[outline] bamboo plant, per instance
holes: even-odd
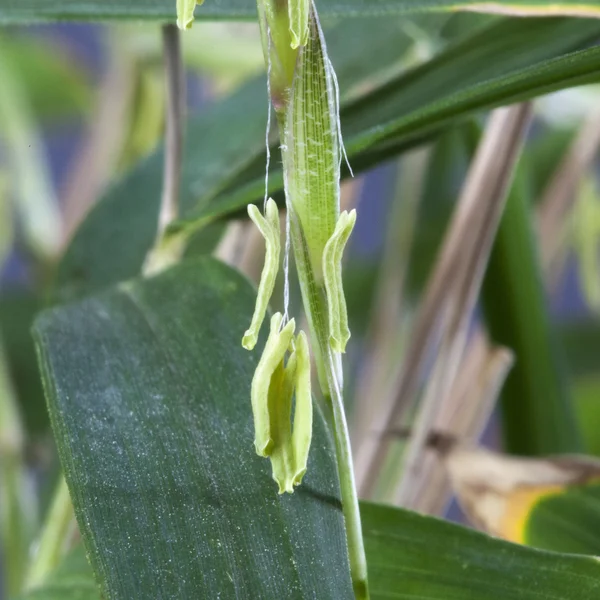
[[[90,126],[84,154],[70,176],[95,204],[79,224],[68,207],[77,202],[72,188],[61,218],[41,148],[52,89],[39,83],[40,73],[52,73],[61,107],[81,91],[44,50],[25,50],[7,28],[0,38],[0,64],[11,80],[0,93],[0,122],[0,259],[10,275],[11,254],[25,251],[36,297],[24,318],[25,302],[0,292],[0,526],[4,595],[8,600],[282,599],[357,600],[393,598],[512,600],[595,598],[600,584],[599,461],[592,457],[595,436],[579,409],[580,370],[563,364],[560,333],[545,301],[554,284],[541,259],[547,234],[557,255],[574,247],[581,258],[584,298],[595,310],[595,155],[600,134],[558,130],[533,100],[549,92],[597,82],[600,60],[598,2],[495,2],[316,0],[133,0],[109,4],[94,0],[0,0],[0,26],[62,20],[103,21],[112,59],[98,108],[71,111]],[[385,164],[398,178],[389,223],[375,231],[383,255],[363,266],[359,252],[386,191],[372,188],[371,167]],[[235,44],[242,26],[264,58],[264,74],[229,68],[237,60],[188,60],[195,52],[210,53],[208,29],[226,38],[241,65],[248,43]],[[215,83],[211,105],[197,110],[187,106],[187,84],[206,63],[226,81],[245,79],[235,90]],[[449,498],[456,497],[476,530],[446,521]],[[504,427],[493,451],[479,448],[480,434],[487,425]],[[82,186],[87,174],[105,190],[97,197]],[[148,84],[160,67],[165,89]],[[557,203],[568,219],[552,219]],[[585,371],[587,390],[595,373],[593,366]],[[544,152],[527,128],[533,122]],[[43,393],[46,411],[31,402]],[[17,338],[28,341],[22,359]],[[587,114],[582,129],[597,126]],[[124,22],[146,20],[142,29]]]

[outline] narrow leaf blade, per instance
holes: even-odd
[[[425,598],[429,600],[537,600],[541,598],[554,598],[562,600],[576,600],[595,597],[600,587],[600,562],[595,558],[545,552],[501,541],[462,527],[433,518],[390,507],[363,502],[361,508],[367,555],[372,600],[413,600]]]

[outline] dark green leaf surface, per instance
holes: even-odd
[[[512,453],[524,455],[540,455],[581,451],[582,443],[563,363],[550,322],[535,243],[532,212],[523,175],[525,170],[519,170],[510,193],[491,254],[482,288],[482,299],[486,319],[492,340],[513,350],[516,357],[515,364],[508,374],[502,390],[501,402],[505,448]]]
[[[540,548],[556,551],[600,556],[600,483],[596,482],[587,484],[571,486],[560,493],[542,498],[531,510],[526,526],[524,538],[527,544]]]
[[[343,103],[342,122],[347,147],[356,172],[395,154],[478,110],[538,95],[551,90],[597,79],[600,68],[600,48],[552,59],[562,53],[581,47],[600,34],[600,22],[558,19],[502,20],[405,75],[400,75],[386,84],[375,85],[373,73],[390,68],[403,54],[399,49],[395,57],[388,51],[383,62],[377,60],[385,47],[393,48],[401,37],[396,26],[372,19],[364,31],[372,31],[378,42],[369,46],[361,61],[347,49],[355,38],[343,23],[328,34],[328,46],[339,72],[342,92],[349,92],[352,99]],[[262,197],[264,181],[263,132],[266,116],[265,84],[260,79],[189,123],[188,142],[182,185],[182,205],[186,221],[215,219]],[[57,280],[58,296],[61,300],[82,295],[133,276],[137,273],[154,238],[160,189],[161,157],[154,155],[113,188],[90,214],[76,234],[60,266]],[[282,179],[275,153],[270,191],[274,193],[281,187]]]
[[[250,382],[259,352],[248,353],[241,346],[241,337],[251,318],[255,292],[241,276],[211,258],[189,261],[153,279],[120,285],[119,289],[44,313],[37,322],[35,332],[54,431],[79,524],[94,570],[108,600],[232,598],[347,599],[352,595],[342,514],[339,501],[335,462],[323,421],[317,415],[307,477],[293,495],[278,496],[268,461],[255,455],[250,400]]]
[[[48,578],[43,585],[19,596],[17,600],[100,600],[100,592],[94,580],[92,571],[87,561],[83,547],[79,545],[67,555],[61,564]]]
[[[584,447],[585,453],[589,455],[600,456],[600,437],[598,433],[600,430],[600,377],[597,373],[592,375],[574,378],[572,391],[578,423],[584,440]]]
[[[36,315],[42,307],[42,301],[30,291],[25,289],[16,290],[14,288],[0,296],[0,337],[5,352],[12,384],[21,409],[21,415],[29,435],[34,435],[46,434],[49,426],[47,413],[33,344],[30,333],[31,326]]]
[[[508,543],[459,526],[399,509],[362,502],[361,510],[365,540],[372,600],[591,600],[600,594],[600,562],[594,558],[551,553]]]
[[[497,0],[493,1],[471,0],[319,0],[318,9],[322,16],[335,15],[362,15],[385,14],[392,15],[428,11],[477,10],[483,12],[502,12],[527,15],[546,14],[565,14],[587,16],[597,16],[600,12],[597,0],[586,0],[554,2],[549,6],[547,0]],[[175,20],[175,6],[172,0],[130,0],[126,2],[118,0],[63,0],[54,3],[50,0],[0,0],[0,23],[27,23],[46,20],[76,19],[81,20],[116,19],[144,19]],[[196,10],[196,18],[250,19],[255,16],[256,7],[253,0],[221,0],[206,3]]]

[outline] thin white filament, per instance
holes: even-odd
[[[270,81],[272,64],[271,57],[271,37],[270,30],[267,25],[268,50],[267,48],[267,81],[268,103],[267,123],[265,136],[266,156],[265,181],[265,186],[263,208],[263,213],[266,214],[266,208],[268,197],[269,167],[270,167],[270,152],[269,137],[271,126],[271,113],[272,109],[271,94],[271,86]]]
[[[290,290],[289,279],[289,267],[290,245],[290,208],[286,196],[286,213],[285,217],[286,221],[285,232],[286,239],[285,240],[285,244],[283,268],[284,272],[284,311],[282,324],[286,324],[289,319]]]
[[[328,56],[326,58],[331,77],[333,81],[335,93],[335,111],[337,132],[340,156],[339,158],[341,167],[342,157],[345,161],[351,176],[354,177],[353,171],[349,162],[342,136],[340,116],[340,97],[339,86],[336,73]]]

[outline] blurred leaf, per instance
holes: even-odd
[[[361,507],[372,600],[398,599],[457,600],[531,600],[543,598],[554,598],[562,600],[578,600],[596,597],[600,582],[600,564],[597,559],[546,552],[508,543],[450,523],[395,508],[363,502]]]
[[[549,316],[534,236],[532,207],[526,190],[523,162],[513,184],[488,265],[482,291],[483,308],[490,335],[494,342],[510,348],[515,354],[515,365],[508,375],[501,396],[503,438],[507,452],[525,455],[539,455],[580,451],[582,447],[582,440],[578,429],[566,376],[566,372]]]
[[[27,481],[23,458],[24,438],[18,406],[6,368],[4,348],[0,345],[0,520],[0,537],[3,560],[2,590],[5,596],[17,592],[21,587],[27,563],[29,546],[35,529],[35,505],[32,501],[31,487]]]
[[[92,99],[92,89],[80,65],[62,48],[48,40],[27,36],[13,36],[0,36],[0,53],[2,60],[11,64],[13,69],[18,71],[23,90],[31,105],[32,111],[37,118],[48,120],[84,113],[88,110]]]
[[[48,578],[41,586],[24,593],[14,600],[100,600],[100,592],[94,580],[92,571],[87,561],[83,546],[80,544],[67,555],[61,564]]]
[[[536,202],[541,199],[542,194],[563,157],[568,150],[574,138],[575,132],[572,128],[558,129],[542,126],[541,130],[532,134],[532,139],[529,143],[527,148],[528,162],[531,166],[528,170],[528,182],[532,199]]]
[[[61,222],[48,167],[41,140],[21,77],[20,71],[16,65],[4,60],[0,49],[0,135],[0,139],[7,146],[6,162],[11,174],[10,182],[11,186],[10,193],[22,224],[29,247],[45,258],[51,257],[59,250]]]
[[[30,332],[34,318],[42,306],[42,302],[32,291],[13,289],[3,293],[0,297],[0,338],[5,348],[8,369],[20,407],[25,428],[29,435],[33,434],[38,436],[48,431],[49,421],[39,374],[34,347]]]
[[[571,320],[557,325],[560,338],[566,357],[570,373],[574,376],[588,376],[594,374],[600,374],[597,355],[600,344],[600,324],[596,319],[588,318],[582,318],[577,320]]]
[[[584,177],[579,183],[578,198],[570,214],[572,225],[570,233],[571,242],[577,259],[578,277],[582,294],[589,308],[596,314],[600,313],[600,266],[598,250],[600,239],[600,198],[595,177],[591,174]]]
[[[105,594],[113,600],[143,598],[291,598],[348,599],[352,594],[345,537],[333,452],[323,419],[317,414],[308,472],[303,483],[293,495],[279,496],[267,462],[254,453],[249,383],[260,352],[248,353],[241,346],[241,337],[252,316],[255,292],[241,276],[214,260],[191,260],[152,279],[125,284],[104,294],[44,313],[37,322],[35,332],[55,435],[82,534],[93,568]]]
[[[528,515],[524,533],[524,541],[529,545],[544,549],[579,554],[600,555],[600,484],[596,475],[596,482],[570,486],[563,490],[547,494],[536,502]]]
[[[377,14],[395,15],[415,12],[468,10],[523,15],[560,15],[598,16],[600,12],[597,0],[579,0],[575,5],[572,1],[554,2],[549,6],[546,0],[494,0],[482,2],[478,0],[360,0],[320,0],[319,7],[320,16],[370,15]],[[0,23],[27,23],[47,20],[150,19],[164,20],[168,19],[175,20],[175,3],[170,0],[130,0],[126,3],[115,0],[63,0],[59,3],[53,3],[42,0],[0,0]],[[250,0],[223,0],[219,2],[207,3],[196,9],[196,18],[250,19],[255,17],[256,5]]]
[[[9,177],[6,171],[0,169],[0,273],[1,273],[9,254],[13,244],[13,217],[11,204],[9,198]]]
[[[155,149],[164,132],[165,97],[164,80],[162,70],[155,65],[140,65],[135,69],[132,101],[129,107],[129,114],[126,120],[127,132],[124,137],[119,166],[124,171],[129,169],[137,162]]]
[[[504,455],[481,448],[470,448],[449,440],[443,441],[438,447],[460,504],[471,521],[492,535],[517,543],[526,544],[553,551],[596,554],[600,553],[600,460],[579,455],[558,455],[545,458],[527,458]]]
[[[540,19],[536,20],[503,20],[442,52],[439,56],[406,74],[366,91],[361,98],[343,103],[342,120],[346,143],[355,170],[359,171],[391,156],[479,110],[541,94],[551,90],[593,80],[600,63],[600,48],[552,59],[563,52],[582,46],[600,34],[600,23],[565,19]],[[180,225],[192,223],[197,226],[242,208],[248,203],[262,198],[264,182],[263,140],[266,111],[265,83],[258,79],[189,123],[187,138],[188,142],[182,182],[181,200],[184,219]],[[133,276],[138,272],[155,235],[161,173],[161,156],[157,153],[114,187],[91,213],[75,236],[59,268],[57,283],[59,299],[76,297]],[[357,45],[354,38],[348,40],[343,23],[328,34],[328,46],[340,74],[341,90],[360,89],[359,80],[350,78],[365,76],[364,84],[373,80],[373,72],[396,63],[404,53],[396,23],[374,19],[363,25],[379,42],[357,56],[345,49]],[[272,172],[270,190],[273,194],[283,185],[280,168]],[[382,65],[380,60],[382,40],[397,53],[394,59],[388,50]],[[279,164],[275,147],[272,165]]]
[[[573,390],[572,392],[575,405],[575,410],[579,426],[582,433],[586,453],[591,455],[600,456],[600,437],[598,433],[600,430],[600,375],[597,371],[596,374],[580,377],[573,382]]]
[[[558,552],[600,555],[600,461],[591,457],[572,455],[554,456],[547,458],[533,459],[507,456],[481,449],[455,446],[440,448],[455,491],[462,507],[473,522],[493,535],[518,543]]]

